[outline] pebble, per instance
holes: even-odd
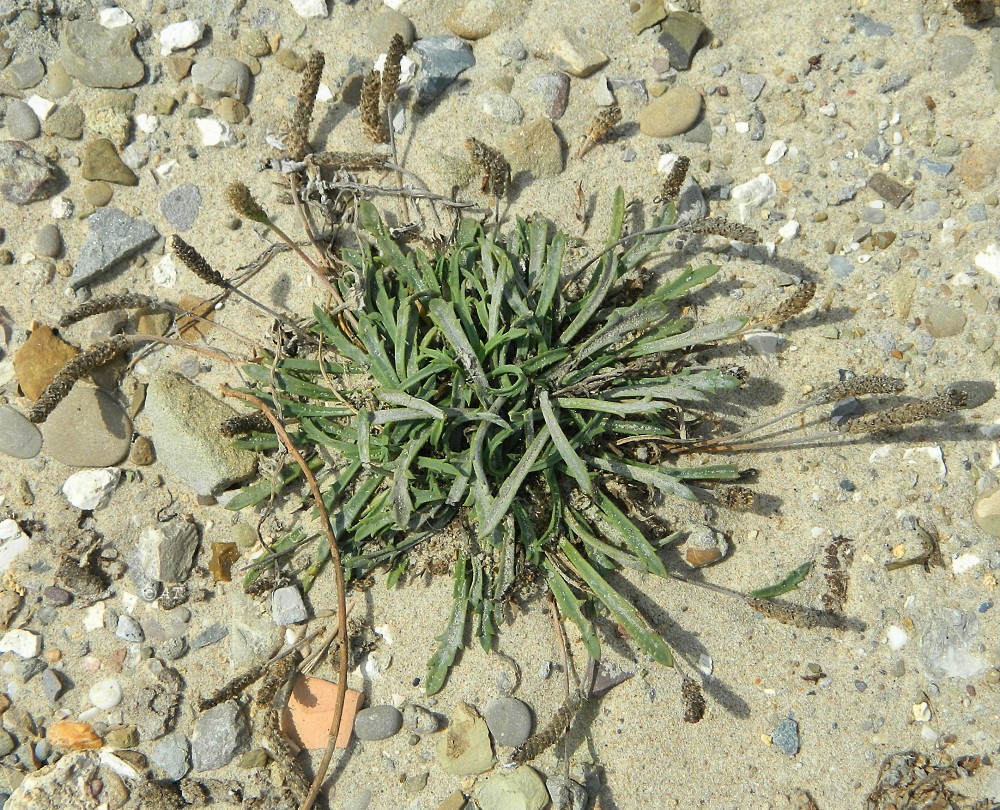
[[[354,722],[354,733],[359,740],[372,741],[386,739],[396,734],[402,726],[403,718],[399,710],[390,705],[369,707],[358,712]]]
[[[89,88],[125,88],[139,84],[145,77],[145,66],[131,48],[138,32],[132,24],[108,30],[93,20],[76,19],[67,23],[62,31],[60,56],[62,64],[68,74]]]
[[[776,185],[771,177],[765,173],[761,173],[756,177],[746,182],[731,188],[730,196],[737,208],[737,217],[741,223],[749,223],[753,221],[757,212],[774,197],[777,191]]]
[[[237,413],[234,409],[180,375],[162,372],[154,376],[147,389],[146,411],[152,423],[152,439],[160,460],[199,495],[212,495],[232,485],[256,476],[257,465],[255,453],[233,447],[231,442],[219,433],[218,424]]]
[[[545,108],[545,115],[552,120],[559,120],[565,112],[570,88],[570,78],[564,73],[557,71],[544,74],[533,79],[529,85],[529,92],[541,95]]]
[[[62,239],[58,226],[52,223],[47,223],[40,228],[36,234],[35,239],[35,252],[40,255],[51,258],[56,258],[60,254],[62,247]]]
[[[191,640],[190,644],[191,650],[198,650],[216,643],[220,641],[227,636],[229,632],[228,628],[221,624],[216,623],[209,626]]]
[[[17,746],[17,744],[13,737],[5,730],[0,729],[0,757],[5,757],[14,751]]]
[[[6,573],[14,559],[29,548],[31,544],[30,538],[13,519],[8,518],[0,521],[0,575]]]
[[[424,38],[416,41],[413,47],[422,60],[421,68],[415,89],[418,104],[426,106],[436,100],[459,75],[477,63],[470,46],[460,38],[452,35],[443,35]]]
[[[46,450],[58,462],[75,467],[111,467],[123,461],[129,453],[132,433],[132,422],[122,407],[108,394],[89,385],[77,384],[56,407],[42,427]]]
[[[854,272],[854,264],[845,256],[834,255],[829,258],[828,262],[828,266],[835,278],[842,279],[847,277]]]
[[[31,55],[22,60],[10,64],[7,72],[14,87],[19,90],[29,89],[39,84],[45,76],[45,65],[37,55]]]
[[[12,139],[20,141],[28,141],[37,138],[41,132],[41,125],[35,111],[27,104],[20,100],[13,100],[8,104],[4,122],[8,134]]]
[[[408,17],[400,12],[389,8],[385,8],[373,16],[368,23],[366,32],[368,39],[376,53],[383,53],[387,52],[394,35],[398,33],[403,39],[404,44],[407,48],[413,44],[416,34],[414,25]]]
[[[113,190],[110,184],[104,181],[96,181],[85,184],[83,190],[83,195],[86,202],[90,205],[96,208],[100,208],[106,206],[111,200],[113,196]]]
[[[1000,538],[1000,488],[994,488],[983,493],[976,499],[973,509],[973,516],[976,523],[983,531],[995,538]]]
[[[142,643],[145,639],[145,634],[139,622],[132,617],[122,613],[118,618],[116,633],[117,637],[129,643]]]
[[[139,564],[146,575],[155,581],[169,584],[186,582],[193,565],[194,556],[199,543],[197,526],[187,520],[176,519],[166,523],[144,529],[140,534],[137,546]]]
[[[36,400],[66,363],[78,354],[78,350],[57,336],[49,326],[39,326],[32,331],[28,338],[14,356],[13,365],[20,389],[28,399]]]
[[[88,693],[89,698],[92,704],[99,709],[106,710],[113,709],[121,703],[123,696],[123,691],[121,683],[115,679],[109,678],[98,681],[91,686]]]
[[[163,28],[159,36],[161,51],[161,56],[167,56],[173,52],[185,49],[195,44],[203,36],[205,29],[204,23],[199,20],[188,19],[183,21],[170,24]]]
[[[946,176],[953,170],[953,163],[942,161],[933,161],[926,158],[920,158],[916,164],[917,169],[925,170],[939,176]]]
[[[506,93],[492,92],[484,94],[481,98],[481,107],[484,113],[505,123],[513,125],[518,124],[523,120],[524,114],[523,110],[516,100]]]
[[[156,650],[157,655],[163,659],[172,661],[180,659],[187,652],[187,645],[185,641],[182,637],[174,637],[163,642]]]
[[[678,85],[652,101],[639,114],[640,131],[645,135],[656,138],[667,138],[683,133],[692,127],[697,120],[702,108],[702,97],[695,89]]]
[[[789,717],[783,719],[776,724],[772,733],[772,743],[777,749],[788,756],[795,756],[799,751],[800,746],[799,735],[799,727],[797,722],[793,719]]]
[[[173,732],[157,742],[150,755],[150,763],[170,781],[177,781],[183,778],[190,770],[190,744],[186,736],[180,732]]]
[[[51,668],[47,668],[42,672],[40,681],[42,690],[46,697],[50,702],[55,703],[64,691],[65,687],[58,673]]]
[[[69,476],[62,487],[62,491],[68,502],[76,508],[85,511],[94,511],[107,506],[120,480],[120,470],[112,468],[82,470]]]
[[[66,104],[58,107],[46,120],[44,124],[44,130],[46,134],[60,137],[70,140],[78,140],[82,138],[85,119],[82,109],[77,104]]]
[[[556,35],[550,44],[549,51],[552,57],[559,62],[566,72],[577,78],[585,78],[591,75],[604,66],[610,61],[606,53],[584,41],[575,32],[564,26]]]
[[[950,35],[941,37],[937,41],[937,52],[935,57],[933,70],[941,75],[943,80],[952,80],[964,73],[975,55],[975,45],[972,39],[963,35]]]
[[[871,140],[860,151],[874,163],[881,164],[886,161],[892,152],[892,148],[886,141],[883,136],[879,134]]]
[[[54,164],[22,141],[14,140],[0,141],[0,193],[7,202],[21,206],[49,197],[57,191],[61,176]]]
[[[667,14],[664,4],[661,0],[643,0],[641,4],[635,12],[630,20],[630,27],[632,34],[637,35],[649,28],[661,22],[665,19]]]
[[[291,48],[281,47],[275,55],[275,61],[284,68],[296,73],[300,73],[306,68],[307,60],[303,56]]]
[[[89,283],[118,263],[131,257],[156,240],[159,235],[153,226],[143,220],[130,217],[120,210],[112,208],[101,208],[87,218],[88,231],[80,248],[70,279],[71,286],[75,289]]]
[[[233,124],[237,124],[243,122],[249,114],[249,109],[245,104],[238,100],[226,97],[222,99],[215,105],[214,110],[218,116],[228,123]]]
[[[21,459],[30,459],[38,455],[42,445],[42,435],[36,426],[28,421],[26,417],[9,405],[1,405],[0,410],[0,455]]]
[[[520,700],[510,697],[499,697],[491,700],[486,704],[483,715],[494,740],[501,745],[515,748],[523,744],[531,734],[533,725],[533,719],[531,711],[527,705]]]
[[[213,770],[223,767],[231,762],[234,757],[248,749],[250,737],[246,719],[236,701],[229,701],[203,712],[197,719],[191,741],[191,756],[193,769],[198,772]]]
[[[81,173],[85,180],[101,180],[119,185],[130,186],[138,186],[138,179],[134,172],[123,162],[114,145],[108,138],[99,138],[90,141],[85,145],[83,155]]]
[[[12,652],[24,659],[35,658],[42,650],[42,637],[34,632],[22,629],[15,629],[7,631],[0,639],[0,653]]]
[[[191,70],[191,76],[195,89],[206,98],[211,99],[230,97],[245,103],[249,92],[251,77],[250,70],[243,62],[231,57],[209,57],[195,62]]]
[[[535,770],[527,766],[521,766],[511,770],[502,769],[489,776],[476,792],[476,801],[481,810],[540,810],[549,804],[549,794],[543,780]]]
[[[134,441],[129,454],[129,461],[136,466],[149,466],[155,461],[155,450],[151,441],[147,437],[139,435]]]
[[[503,151],[511,166],[512,173],[516,176],[520,172],[526,172],[535,178],[550,178],[559,175],[564,169],[562,142],[548,118],[542,117],[510,132],[505,138]]]
[[[423,735],[435,733],[441,726],[436,715],[427,709],[416,704],[407,704],[402,711],[403,724],[406,729],[417,734]]]
[[[910,194],[912,190],[884,174],[880,172],[875,172],[868,178],[867,186],[880,197],[895,208],[899,207]]]
[[[162,214],[175,229],[181,232],[188,231],[193,225],[199,213],[202,202],[202,195],[199,187],[191,183],[184,183],[163,196],[160,201],[160,209]]]
[[[700,17],[685,11],[677,11],[672,13],[667,17],[659,42],[666,50],[672,67],[678,70],[688,70],[695,52],[707,29],[705,24]]]
[[[448,773],[455,776],[467,776],[488,771],[493,765],[493,756],[487,724],[469,704],[458,703],[454,710],[447,729],[437,746],[437,758],[443,769]]]
[[[927,309],[923,323],[928,333],[935,338],[951,337],[961,333],[965,326],[967,321],[966,315],[959,309],[946,302],[934,302]]]
[[[327,4],[328,0],[290,0],[293,9],[300,17],[309,19],[310,18],[326,17],[328,15]]]
[[[444,21],[445,25],[452,33],[465,39],[477,40],[487,36],[509,21],[523,3],[509,0],[470,0],[466,4],[449,14]]]
[[[759,74],[741,73],[739,76],[740,83],[746,99],[752,102],[757,100],[765,87],[766,81],[765,77]]]
[[[997,164],[1000,159],[1000,149],[988,143],[975,143],[964,151],[959,162],[958,173],[965,186],[971,190],[981,190],[993,183],[997,175]]]
[[[276,625],[280,627],[292,625],[305,621],[308,617],[308,612],[301,593],[295,584],[275,589],[272,594],[271,605],[272,619]]]

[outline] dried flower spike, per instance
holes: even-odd
[[[361,119],[362,127],[367,138],[375,144],[384,144],[389,142],[389,135],[386,119],[380,109],[381,76],[377,71],[372,71],[365,76],[362,84],[359,111]]]
[[[704,716],[706,708],[706,703],[700,685],[692,678],[685,676],[683,680],[681,693],[684,706],[684,713],[683,718],[685,722],[694,724],[699,722]]]
[[[125,293],[94,298],[65,314],[60,318],[59,325],[65,327],[98,314],[124,309],[152,309],[158,304],[154,299],[148,296],[136,293]]]
[[[261,411],[255,411],[251,413],[237,415],[224,420],[220,425],[220,433],[224,436],[230,438],[252,432],[262,432],[271,430],[271,423]]]
[[[510,757],[510,762],[519,765],[533,760],[558,741],[565,734],[582,702],[581,695],[577,691],[567,699],[543,730],[534,734],[524,743],[513,751]]]
[[[690,159],[686,156],[678,156],[671,169],[663,185],[660,195],[656,201],[674,201],[679,198],[680,192],[690,166]]]
[[[60,402],[68,395],[76,381],[95,369],[106,364],[126,350],[131,343],[125,335],[117,335],[109,339],[90,346],[67,363],[58,373],[51,383],[45,388],[28,414],[29,421],[36,423],[43,423]]]
[[[688,225],[687,230],[692,233],[706,235],[718,235],[733,240],[743,242],[750,245],[759,244],[761,240],[757,231],[750,227],[739,223],[732,222],[722,217],[708,217],[691,221]]]
[[[851,397],[879,394],[891,394],[898,393],[905,389],[905,384],[903,380],[883,375],[866,375],[856,377],[830,386],[824,389],[815,400],[815,404],[821,404],[839,401]]]
[[[227,202],[238,214],[251,220],[268,226],[272,225],[270,218],[245,184],[239,181],[234,181],[227,188],[225,193]]]
[[[774,326],[782,324],[803,311],[814,297],[817,287],[816,283],[812,281],[805,281],[796,288],[792,295],[780,304],[771,314],[764,318],[762,322]]]
[[[325,59],[321,52],[315,50],[310,56],[303,73],[288,137],[286,141],[289,156],[292,160],[302,161],[309,150],[308,133]]]
[[[498,150],[483,143],[475,138],[466,139],[465,145],[470,155],[473,167],[482,173],[481,191],[499,199],[507,193],[511,178],[511,171],[509,163]]]
[[[395,33],[391,41],[382,70],[381,79],[380,95],[383,103],[387,104],[392,101],[400,83],[401,73],[401,61],[406,49],[402,34]]]
[[[930,398],[861,416],[844,424],[841,429],[844,433],[857,434],[893,430],[926,419],[940,417],[964,407],[968,404],[968,394],[958,389],[950,389],[944,393]]]
[[[325,151],[310,155],[307,160],[310,164],[330,168],[334,170],[359,171],[385,169],[387,162],[387,158],[376,154],[364,153],[336,152]]]
[[[218,271],[214,269],[196,249],[180,237],[174,233],[171,238],[171,250],[184,266],[205,282],[223,289],[228,289],[231,285]]]
[[[597,144],[606,138],[611,131],[622,120],[622,112],[619,104],[614,104],[600,110],[588,127],[585,140],[575,157],[581,158]]]

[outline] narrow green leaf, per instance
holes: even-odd
[[[428,669],[424,684],[427,696],[435,694],[443,687],[449,670],[457,655],[464,645],[464,636],[469,600],[469,586],[467,580],[467,562],[464,552],[460,552],[455,564],[452,607],[445,630],[438,638],[438,646],[428,663]]]
[[[789,592],[793,590],[804,580],[811,570],[812,561],[807,561],[790,572],[779,582],[773,585],[752,591],[749,595],[754,598],[763,599],[769,599]]]
[[[653,341],[638,344],[627,352],[631,356],[642,356],[678,350],[696,345],[708,343],[728,338],[740,331],[748,323],[746,318],[734,317],[689,330],[680,334]]]
[[[611,528],[613,532],[619,534],[625,544],[641,562],[645,570],[649,572],[664,578],[668,577],[667,571],[655,548],[649,542],[640,530],[616,504],[603,492],[598,490],[595,496],[596,505]]]
[[[675,300],[685,294],[691,289],[709,279],[719,270],[719,266],[713,265],[706,265],[698,268],[687,268],[674,279],[658,291],[658,297],[666,301]]]
[[[500,487],[496,497],[486,513],[479,527],[479,539],[484,538],[495,529],[509,509],[512,502],[532,467],[546,445],[550,437],[548,426],[543,426],[530,444],[510,475]]]
[[[429,307],[430,316],[439,327],[447,340],[451,343],[456,352],[458,361],[469,374],[481,400],[485,402],[488,398],[489,387],[484,370],[464,330],[459,322],[452,305],[441,299],[435,299],[430,302]]]
[[[585,464],[576,451],[563,431],[549,398],[548,391],[541,390],[539,396],[539,403],[545,423],[549,429],[553,443],[558,451],[571,475],[575,478],[580,488],[588,494],[593,494],[593,485]]]
[[[674,476],[667,474],[655,467],[621,460],[616,458],[593,457],[588,459],[591,464],[612,474],[652,486],[667,494],[691,501],[697,500],[693,491]]]
[[[356,417],[357,442],[359,457],[360,461],[364,464],[369,464],[371,460],[370,445],[370,439],[371,415],[369,411],[365,409],[360,409]]]
[[[436,406],[424,400],[404,393],[392,391],[387,391],[383,389],[375,391],[375,396],[385,403],[419,411],[432,418],[440,420],[445,418],[446,413]]]
[[[580,632],[587,651],[591,658],[598,661],[601,659],[601,646],[592,624],[583,614],[581,610],[580,601],[575,597],[560,571],[552,564],[548,558],[543,558],[542,565],[545,571],[546,580],[561,613],[575,624]]]
[[[597,599],[604,604],[615,619],[629,634],[640,649],[665,666],[673,666],[673,656],[671,650],[660,635],[656,633],[640,615],[633,605],[629,602],[600,575],[568,539],[563,539],[560,543],[560,548],[572,566],[592,591]]]

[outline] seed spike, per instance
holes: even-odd
[[[62,316],[59,321],[59,326],[66,327],[93,316],[122,309],[152,309],[159,305],[156,300],[146,295],[135,293],[124,293],[93,298]]]
[[[42,423],[70,392],[77,381],[90,372],[106,364],[125,351],[130,344],[129,338],[123,335],[116,335],[108,339],[92,345],[73,358],[60,370],[52,381],[43,391],[26,417],[33,423]]]
[[[511,178],[511,170],[510,165],[500,151],[470,136],[464,144],[469,153],[473,167],[481,172],[482,176],[481,190],[486,193],[498,199],[503,197],[507,192]]]
[[[238,181],[233,181],[227,188],[225,194],[228,203],[234,211],[248,219],[272,227],[272,221],[245,183]]]
[[[362,83],[360,103],[359,107],[362,127],[367,138],[375,144],[384,144],[389,142],[388,128],[385,116],[380,113],[380,99],[382,79],[381,74],[376,71],[370,71],[364,78]]]
[[[402,35],[398,33],[394,34],[387,52],[385,61],[383,66],[380,84],[380,95],[383,103],[388,104],[392,101],[399,86],[401,75],[401,61],[406,49]]]
[[[313,51],[308,60],[303,73],[288,137],[286,140],[289,156],[293,161],[302,161],[309,150],[308,133],[325,61],[323,54],[318,51]]]
[[[860,434],[897,429],[930,418],[937,418],[967,406],[968,402],[968,394],[960,389],[950,389],[944,393],[927,399],[904,404],[893,408],[864,415],[846,423],[841,427],[841,431],[848,434]]]
[[[171,250],[184,266],[208,284],[225,289],[230,289],[232,285],[221,273],[214,269],[202,255],[192,246],[175,233],[171,238]]]

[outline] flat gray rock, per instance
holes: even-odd
[[[132,423],[125,411],[105,392],[87,385],[76,385],[46,420],[42,429],[47,452],[56,460],[69,466],[93,468],[115,466],[128,456],[131,441]]]
[[[158,373],[148,385],[145,409],[152,423],[152,438],[159,459],[198,494],[211,495],[254,476],[257,471],[256,456],[250,451],[234,448],[231,441],[219,433],[219,426],[222,421],[235,415],[236,411],[184,377],[170,373]]]
[[[249,90],[251,75],[249,69],[243,62],[231,57],[209,57],[197,61],[192,68],[191,77],[195,87],[206,98],[215,99],[225,97],[235,98],[242,102],[246,101]]]
[[[533,719],[531,711],[527,705],[521,701],[510,697],[499,697],[491,700],[486,704],[483,714],[484,718],[495,741],[502,746],[517,747],[523,744],[531,734],[533,723]]]
[[[446,35],[422,38],[414,43],[413,49],[420,55],[422,61],[416,88],[418,104],[426,106],[436,100],[458,76],[461,72],[476,65],[476,60],[470,46],[459,37]]]
[[[199,541],[197,526],[185,520],[178,519],[142,531],[137,544],[139,564],[146,575],[153,580],[164,583],[180,583],[188,580]]]
[[[160,201],[160,210],[169,223],[178,231],[184,232],[190,229],[198,216],[202,202],[202,195],[199,187],[191,183],[184,183],[166,194]]]
[[[57,189],[61,176],[55,165],[22,141],[14,140],[0,141],[0,193],[7,202],[22,206],[51,196]]]
[[[196,722],[191,741],[192,764],[195,771],[201,772],[218,769],[228,764],[235,756],[248,748],[250,738],[248,723],[239,706],[235,701],[228,701],[201,714]]]
[[[13,100],[8,105],[4,123],[10,136],[16,140],[27,141],[37,138],[41,132],[41,126],[38,118],[33,109],[26,103],[20,100]]]
[[[190,744],[187,738],[180,732],[175,732],[158,741],[151,754],[150,759],[151,764],[170,781],[177,781],[184,777],[190,769]]]
[[[390,705],[369,707],[360,711],[355,718],[354,731],[359,740],[372,741],[386,739],[397,733],[402,726],[403,721],[402,714],[394,707]]]
[[[19,459],[29,459],[35,457],[40,451],[42,444],[42,434],[27,418],[18,411],[8,405],[0,406],[0,454]]]
[[[301,593],[295,585],[284,586],[273,591],[271,606],[273,622],[280,627],[291,625],[304,621],[308,618],[308,612]]]
[[[34,87],[40,83],[45,75],[45,65],[37,55],[31,55],[10,65],[8,71],[15,89],[24,90]]]
[[[118,263],[134,255],[154,241],[159,235],[155,228],[145,220],[131,218],[119,209],[103,208],[98,210],[87,219],[88,231],[79,252],[70,280],[71,286],[75,289],[86,284]]]
[[[92,20],[74,20],[66,25],[62,37],[61,60],[67,73],[88,87],[101,88],[124,88],[139,84],[145,78],[145,66],[131,48],[138,33],[132,25],[109,29]]]

